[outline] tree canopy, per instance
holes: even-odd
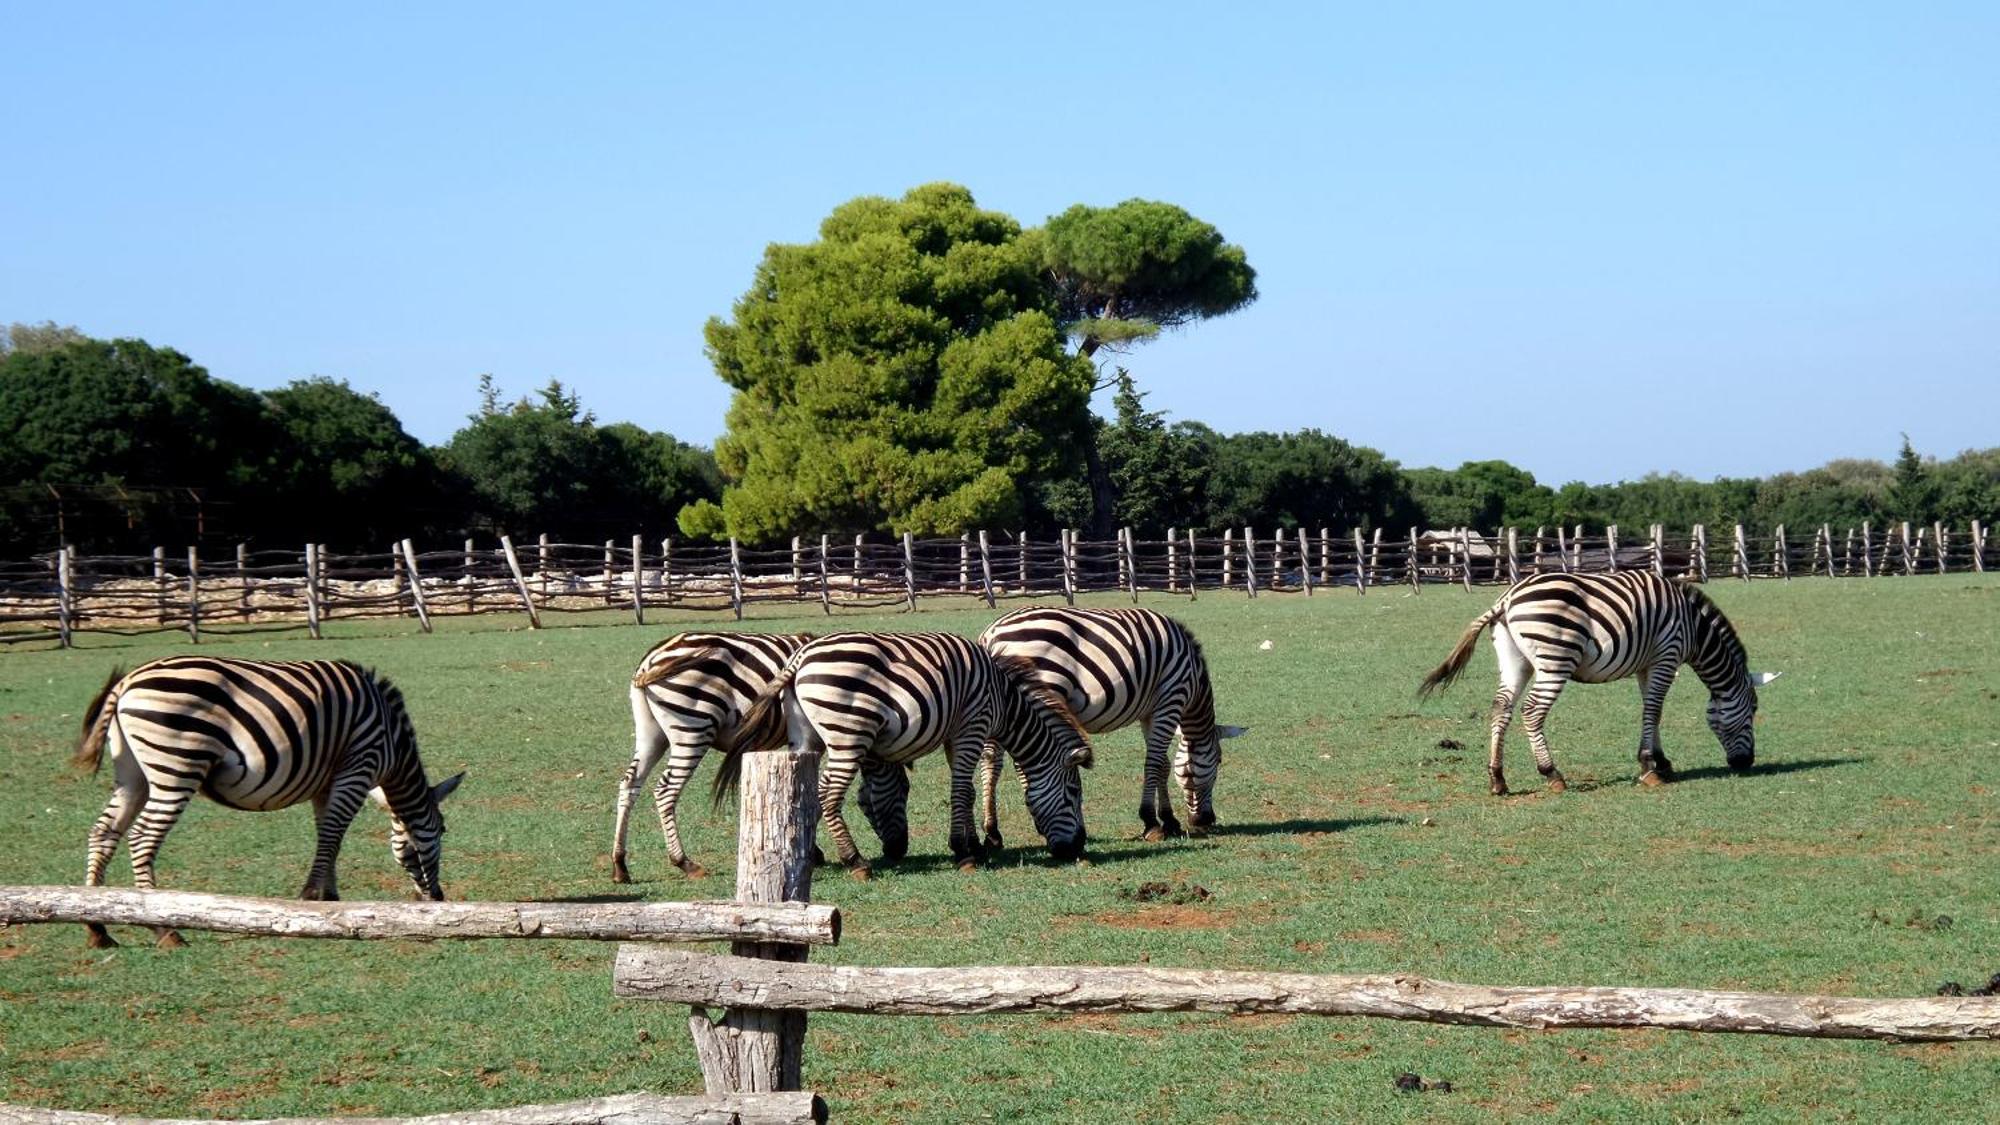
[[[1150,338],[1161,330],[1240,310],[1256,299],[1255,275],[1242,248],[1225,242],[1217,228],[1168,203],[1133,198],[1110,208],[1077,205],[1050,219],[1035,239],[1061,323],[1078,343],[1080,353],[1088,357],[1099,348]]]

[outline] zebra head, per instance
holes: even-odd
[[[443,835],[445,826],[440,807],[441,801],[459,786],[465,775],[461,772],[433,786],[421,787],[419,797],[405,801],[400,809],[385,799],[391,818],[390,844],[394,857],[410,877],[419,895],[434,901],[443,901],[444,895],[439,876]]]
[[[1021,657],[996,657],[993,661],[1002,671],[1004,705],[995,740],[1014,759],[1023,779],[1030,812],[1038,832],[1046,839],[1051,856],[1061,862],[1081,858],[1086,841],[1080,769],[1090,768],[1095,760],[1090,740],[1059,690],[1033,681],[1033,663]]]
[[[1707,711],[1708,723],[1723,747],[1728,765],[1736,771],[1748,770],[1754,764],[1755,754],[1753,726],[1758,705],[1756,688],[1775,679],[1780,673],[1747,673],[1724,687],[1712,689]]]

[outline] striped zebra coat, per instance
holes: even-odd
[[[1199,834],[1216,824],[1213,793],[1220,766],[1222,739],[1245,733],[1243,728],[1217,726],[1210,676],[1199,643],[1181,623],[1150,609],[1086,609],[1039,607],[1007,613],[980,634],[979,643],[997,657],[1026,660],[1036,681],[1060,693],[1087,732],[1104,733],[1137,723],[1145,728],[1146,757],[1139,815],[1149,841],[1183,834],[1167,789],[1170,745],[1173,778],[1183,798],[1191,830]],[[995,747],[988,747],[981,764],[983,826],[989,846],[1000,844],[995,791],[1003,763]]]
[[[317,850],[300,897],[310,900],[337,900],[335,861],[346,831],[363,803],[372,797],[391,813],[391,850],[421,896],[442,901],[439,868],[444,823],[438,803],[461,783],[462,773],[431,787],[419,757],[415,734],[400,692],[384,678],[347,661],[268,662],[189,656],[153,661],[124,676],[115,670],[86,712],[75,765],[96,770],[109,747],[116,781],[111,798],[89,833],[86,885],[100,885],[109,859],[127,833],[135,886],[154,887],[153,862],[165,837],[197,792],[235,810],[272,811],[310,800],[317,824]],[[115,945],[100,925],[91,925],[92,946]],[[157,931],[162,945],[181,943],[171,928]]]
[[[667,763],[652,794],[671,862],[692,878],[706,873],[684,850],[678,831],[677,806],[688,781],[720,733],[733,729],[752,701],[781,669],[787,658],[812,637],[808,634],[773,634],[694,632],[679,634],[657,644],[641,659],[628,691],[636,741],[632,760],[621,778],[617,800],[612,857],[614,882],[630,883],[626,843],[631,812],[645,778],[664,755]]]
[[[1466,666],[1481,632],[1491,623],[1500,681],[1492,706],[1489,764],[1490,789],[1496,796],[1508,793],[1502,766],[1502,744],[1518,699],[1537,766],[1551,791],[1562,791],[1566,784],[1555,764],[1544,732],[1547,715],[1567,682],[1602,683],[1635,676],[1642,680],[1642,722],[1638,755],[1641,783],[1655,786],[1672,778],[1672,767],[1660,746],[1659,723],[1665,698],[1682,663],[1690,664],[1709,690],[1708,723],[1723,746],[1728,764],[1738,771],[1750,769],[1755,757],[1753,723],[1758,704],[1756,689],[1777,675],[1749,673],[1744,649],[1730,622],[1699,587],[1638,570],[1609,574],[1543,574],[1519,582],[1467,628],[1449,657],[1421,682],[1423,695],[1450,684]]]
[[[982,749],[994,740],[1013,756],[1024,780],[1031,814],[1053,857],[1064,861],[1081,855],[1085,842],[1079,769],[1092,764],[1089,739],[1059,696],[1032,681],[1023,662],[995,658],[963,636],[936,633],[879,634],[852,632],[824,636],[801,647],[753,704],[731,740],[715,789],[718,801],[735,787],[743,753],[776,749],[788,741],[794,749],[823,751],[819,777],[820,810],[839,859],[860,879],[869,874],[840,809],[857,773],[864,779],[859,804],[892,861],[907,853],[908,764],[942,746],[948,754],[951,778],[951,853],[961,869],[970,869],[982,852],[972,822],[973,780]]]

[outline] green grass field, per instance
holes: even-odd
[[[1204,638],[1224,721],[1253,727],[1225,750],[1217,836],[1152,845],[1136,841],[1139,743],[1133,730],[1102,737],[1088,788],[1091,863],[1050,866],[1011,787],[1006,852],[990,870],[961,875],[946,858],[944,761],[921,762],[912,796],[912,856],[861,885],[824,868],[817,896],[844,909],[844,942],[815,958],[869,964],[1083,963],[1409,973],[1488,984],[1623,984],[1910,996],[2000,973],[2000,581],[1950,577],[1713,585],[1750,647],[1753,668],[1788,673],[1763,693],[1756,771],[1733,777],[1701,718],[1705,693],[1689,675],[1671,696],[1663,738],[1685,780],[1657,790],[1636,787],[1637,685],[1574,686],[1555,708],[1550,734],[1571,791],[1544,795],[1517,726],[1506,800],[1486,795],[1483,719],[1493,682],[1489,647],[1452,692],[1419,706],[1413,688],[1497,591],[1150,598]],[[0,930],[0,1097],[12,1102],[159,1116],[412,1114],[645,1090],[699,1090],[682,1008],[610,999],[610,945],[520,942],[425,944],[286,941],[191,933],[187,950],[156,951],[134,930],[122,950],[87,952],[80,926]],[[805,1074],[843,1120],[1247,1121],[1551,1116],[1561,1119],[1980,1120],[2000,1107],[2000,1046],[1911,1046],[1639,1031],[1523,1032],[1321,1018],[1165,1016],[812,1017]],[[607,861],[614,784],[631,751],[625,683],[641,652],[685,621],[639,627],[605,618],[531,632],[496,619],[446,622],[428,638],[402,623],[337,626],[332,637],[213,639],[202,651],[245,657],[341,656],[374,665],[406,690],[433,777],[469,771],[449,811],[444,880],[453,899],[728,898],[728,875],[692,883],[670,868],[648,811],[635,824],[632,888],[611,885]],[[0,884],[80,882],[85,834],[109,787],[66,767],[82,709],[111,667],[186,649],[180,640],[92,640],[85,649],[0,654]],[[198,802],[165,844],[158,874],[165,887],[281,896],[296,893],[312,852],[308,810],[253,816]],[[365,811],[347,841],[340,884],[347,898],[405,898],[381,813]],[[694,799],[683,811],[690,849],[714,871],[732,871],[733,818]],[[983,606],[837,619],[838,626],[976,631],[992,616]],[[1137,903],[1131,892],[1147,881],[1204,887],[1205,901]],[[1392,1079],[1402,1070],[1452,1082],[1453,1092],[1397,1093]],[[759,618],[754,628],[827,629],[818,614]]]

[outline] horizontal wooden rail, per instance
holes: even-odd
[[[619,947],[614,970],[614,996],[696,1004],[892,1015],[946,1015],[1071,1011],[1132,1013],[1174,1011],[1369,1016],[1432,1023],[1525,1028],[1644,1027],[1805,1037],[1916,1041],[2000,1039],[2000,997],[1936,997],[1913,999],[1863,999],[1699,990],[1603,987],[1490,987],[1404,977],[1114,967],[879,968],[771,961],[629,945]]]
[[[459,1112],[407,1118],[292,1118],[234,1121],[230,1125],[808,1125],[827,1121],[825,1101],[810,1092],[677,1096],[632,1094],[562,1103]],[[151,1119],[36,1108],[0,1103],[0,1125],[214,1125],[199,1119]]]
[[[800,903],[750,904],[727,902],[584,903],[398,902],[370,901],[315,902],[188,892],[99,887],[0,886],[0,923],[81,923],[156,926],[271,936],[373,940],[519,938],[660,942],[755,941],[808,945],[836,945],[840,926],[838,910],[829,905]]]

